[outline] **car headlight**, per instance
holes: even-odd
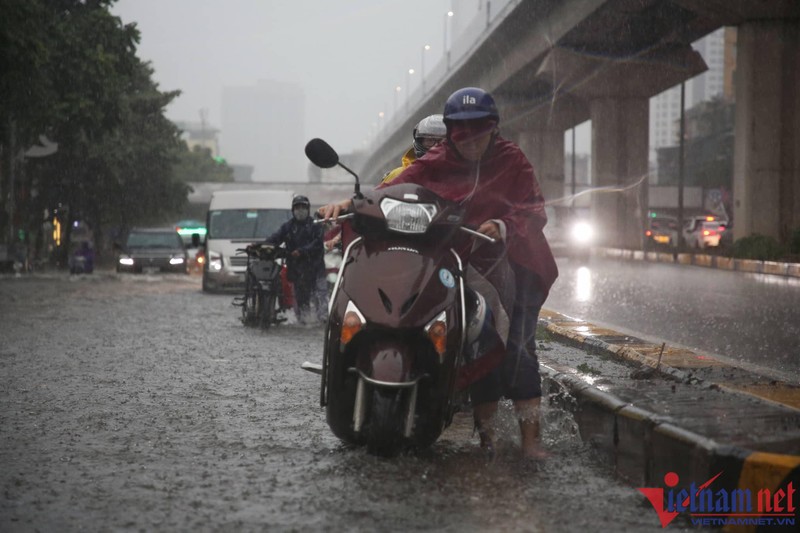
[[[581,244],[587,244],[592,240],[594,233],[592,226],[588,222],[580,221],[572,225],[571,236],[574,242]]]
[[[384,198],[380,203],[381,210],[387,222],[387,227],[392,230],[404,233],[424,233],[427,229],[430,222],[437,212],[436,206],[432,204],[409,203],[389,198]]]
[[[208,266],[209,270],[218,271],[222,270],[223,264],[222,258],[221,254],[216,252],[210,251],[208,255]]]
[[[119,264],[126,266],[132,266],[134,265],[134,261],[130,256],[124,255],[119,257]]]
[[[185,260],[183,256],[173,256],[169,261],[171,265],[178,265],[182,264],[186,261]]]

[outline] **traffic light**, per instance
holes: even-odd
[[[215,156],[213,159],[219,164],[226,164],[226,160],[224,157],[220,156]]]

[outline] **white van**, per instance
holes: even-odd
[[[203,271],[202,286],[204,291],[243,290],[246,265],[246,255],[236,253],[236,249],[241,249],[252,243],[262,241],[275,232],[286,221],[291,217],[291,202],[294,195],[293,191],[257,190],[237,190],[233,191],[217,191],[212,195],[207,216],[205,250],[206,259]]]

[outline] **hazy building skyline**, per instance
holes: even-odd
[[[719,95],[728,94],[725,85],[730,76],[726,76],[726,69],[733,69],[725,49],[735,44],[735,39],[726,39],[726,32],[735,32],[735,28],[721,28],[694,43],[693,48],[700,53],[708,67],[707,71],[687,81],[685,89],[685,108],[689,109],[698,104]],[[656,153],[659,148],[676,145],[679,137],[679,122],[681,110],[680,84],[650,99],[650,115],[649,132],[650,158],[651,164],[656,162]],[[654,182],[657,176],[653,175],[650,181]]]
[[[306,142],[305,127],[305,94],[299,84],[260,79],[255,85],[230,87],[223,87],[222,110],[222,127],[220,135],[220,153],[230,164],[253,165],[252,181],[282,182],[307,181],[307,161],[303,151]]]
[[[455,9],[455,18],[462,17],[457,3],[450,0],[349,0],[345,2],[317,0],[120,0],[110,8],[125,23],[135,23],[142,35],[137,54],[154,67],[154,79],[164,91],[180,90],[181,94],[167,107],[167,116],[174,121],[198,121],[200,109],[208,109],[208,123],[221,129],[221,143],[225,134],[221,108],[223,87],[249,86],[264,78],[300,85],[306,97],[305,130],[308,136],[325,138],[342,154],[365,148],[368,138],[384,126],[396,97],[398,106],[404,106],[408,88],[418,89],[422,72],[429,73],[442,60],[443,20],[448,10]],[[396,86],[403,87],[398,96]]]

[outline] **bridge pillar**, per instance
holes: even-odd
[[[733,227],[735,240],[756,233],[775,237],[786,244],[793,229],[800,227],[800,99],[797,94],[800,83],[800,23],[796,20],[765,20],[744,23],[738,28],[735,94],[734,211]]]
[[[515,140],[534,167],[535,175],[542,189],[545,201],[552,202],[562,197],[564,193],[564,130],[559,128],[531,128],[520,131]]]
[[[646,177],[648,170],[649,98],[625,95],[600,97],[591,100],[589,105],[592,124],[592,174],[594,183],[599,187],[625,189],[620,192],[597,192],[592,195],[592,219],[596,226],[600,243],[605,245],[638,248],[642,245],[644,217],[646,208]]]

